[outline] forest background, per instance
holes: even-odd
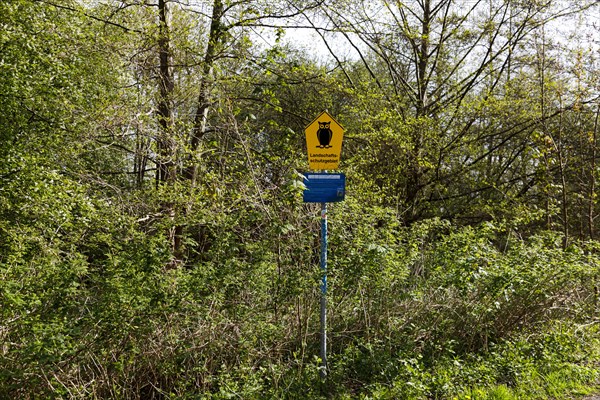
[[[562,398],[591,391],[599,378],[600,346],[598,327],[598,135],[600,111],[600,3],[596,0],[372,0],[3,0],[0,4],[0,388],[1,398],[324,398],[489,399]],[[327,381],[319,377],[319,216],[317,206],[302,203],[302,171],[308,169],[303,128],[325,108],[346,128],[341,168],[348,178],[346,200],[330,207],[329,302],[330,355]],[[294,40],[305,30],[319,41]]]

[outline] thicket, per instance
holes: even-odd
[[[217,238],[204,262],[188,268],[164,270],[170,256],[163,237],[140,232],[135,221],[108,212],[106,205],[84,202],[76,190],[59,208],[73,210],[62,219],[22,220],[18,227],[3,226],[2,326],[1,397],[132,398],[321,398],[328,392],[336,397],[411,398],[451,398],[502,385],[541,399],[566,392],[560,385],[591,384],[597,379],[598,342],[595,288],[599,261],[592,244],[563,250],[559,234],[539,234],[523,240],[508,228],[487,224],[478,228],[454,226],[441,220],[424,221],[409,228],[374,225],[374,213],[358,213],[352,198],[333,212],[330,301],[330,374],[325,385],[318,375],[318,270],[310,256],[314,232],[286,231],[275,224],[248,241],[249,226],[234,228],[219,220],[210,229]],[[309,253],[306,263],[298,265],[294,252]],[[305,209],[307,220],[312,210]]]
[[[568,60],[560,55],[566,50],[543,34],[545,20],[597,10],[592,3],[557,13],[555,2],[493,2],[456,15],[453,1],[406,2],[413,14],[382,3],[399,18],[375,33],[347,23],[346,16],[365,22],[359,2],[215,2],[194,8],[175,1],[95,3],[12,0],[0,2],[0,398],[180,399],[215,398],[546,399],[587,393],[598,383],[600,352],[598,320],[600,244],[596,239],[597,185],[598,80],[596,54],[579,41]],[[303,127],[326,107],[346,128],[342,167],[348,178],[346,201],[329,206],[329,369],[326,381],[319,375],[319,206],[302,203],[302,171],[306,168]],[[352,29],[368,46],[355,59],[321,64],[282,42],[283,29],[276,31],[274,46],[262,50],[252,42],[261,23],[270,27],[292,9],[298,15],[326,18],[340,33]]]

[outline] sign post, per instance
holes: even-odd
[[[315,202],[321,204],[321,241],[320,258],[321,278],[320,319],[320,351],[321,365],[320,374],[322,379],[326,378],[328,369],[327,358],[327,238],[328,234],[327,223],[327,202],[338,202],[343,200],[345,196],[345,174],[329,174],[325,172],[304,174],[306,189],[304,193],[304,202]],[[343,136],[343,128],[330,114],[324,111],[306,127],[305,131],[309,165],[310,169],[319,171],[330,170],[336,170],[339,166]]]
[[[327,207],[327,203],[323,202],[321,205],[321,252],[320,256],[321,278],[320,318],[321,329],[320,330],[320,355],[322,364],[320,374],[322,378],[326,378],[328,369],[327,358],[327,287]]]

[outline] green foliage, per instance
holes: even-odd
[[[231,398],[498,399],[561,398],[590,391],[599,378],[600,344],[597,324],[599,247],[595,239],[597,114],[590,100],[595,77],[587,77],[581,56],[573,72],[580,88],[569,87],[545,54],[525,54],[525,48],[514,48],[512,75],[488,66],[490,83],[458,79],[473,72],[460,66],[461,47],[478,37],[452,13],[447,15],[452,40],[437,47],[437,70],[430,69],[431,100],[409,94],[420,79],[403,57],[382,62],[377,54],[365,54],[361,62],[339,62],[331,69],[282,41],[279,28],[275,47],[259,50],[249,29],[268,15],[274,20],[281,4],[242,1],[229,4],[223,19],[212,21],[206,13],[169,1],[169,43],[161,47],[155,7],[143,2],[51,2],[8,0],[0,5],[0,398],[162,399]],[[306,168],[303,129],[312,116],[326,108],[346,127],[342,167],[348,178],[347,201],[329,206],[329,372],[324,382],[319,375],[319,207],[302,203],[300,171]],[[396,43],[403,49],[419,36],[417,29],[395,31],[387,25],[375,44]],[[152,179],[165,138],[169,146],[168,157],[176,176],[167,183]],[[160,48],[166,49],[174,88],[163,99],[159,84]],[[226,24],[213,57],[204,57],[211,22]],[[172,112],[172,128],[163,130],[155,112],[161,100]],[[202,130],[195,111],[209,107]],[[189,167],[197,167],[198,179],[188,179]],[[569,107],[561,105],[567,95],[578,100]],[[197,149],[189,140],[198,133]],[[490,20],[481,29],[494,29]]]
[[[457,229],[438,222],[414,229],[409,236],[417,243],[424,232],[443,234],[419,249],[421,254],[410,278],[398,286],[388,279],[389,286],[370,292],[359,286],[355,289],[364,319],[343,317],[343,328],[337,327],[342,350],[333,359],[332,379],[361,393],[373,393],[374,398],[450,398],[461,393],[464,387],[505,385],[513,390],[519,390],[516,398],[535,397],[537,391],[563,393],[582,388],[594,381],[597,371],[589,361],[598,355],[596,329],[587,327],[566,328],[565,320],[583,324],[592,313],[593,289],[591,284],[582,286],[582,282],[593,282],[596,272],[596,261],[588,253],[574,247],[565,252],[561,248],[561,240],[552,235],[544,235],[525,241],[513,237],[508,245],[503,237],[508,233],[489,224],[478,229],[468,227]],[[380,303],[364,299],[383,291],[387,302],[383,308]],[[343,332],[354,330],[364,332],[362,337],[352,336],[352,341],[345,340]],[[365,281],[375,284],[379,271],[375,270]],[[564,376],[564,381],[550,382],[558,376]]]

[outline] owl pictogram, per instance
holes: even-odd
[[[318,121],[319,127],[317,135],[319,142],[318,148],[331,148],[332,146],[330,145],[333,134],[330,128],[331,121],[324,122]]]

